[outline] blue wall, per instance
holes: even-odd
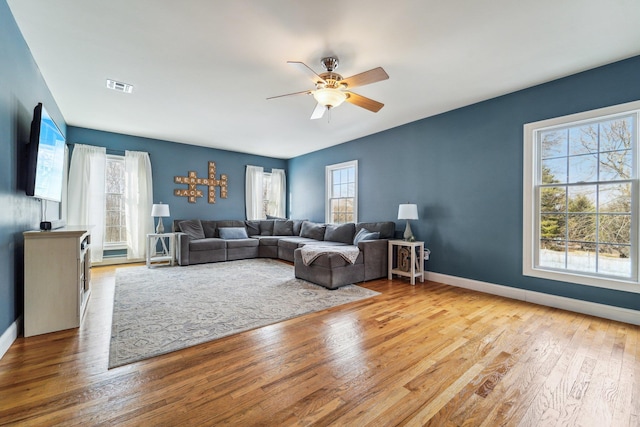
[[[107,153],[124,155],[124,150],[149,152],[151,160],[154,191],[154,202],[161,202],[169,204],[171,217],[164,219],[165,228],[169,229],[172,219],[189,219],[193,218],[208,219],[245,219],[245,165],[263,166],[268,173],[273,168],[286,169],[287,161],[285,160],[164,141],[69,126],[68,131],[67,142],[107,147]],[[197,198],[195,203],[189,203],[186,197],[180,197],[173,194],[174,189],[188,189],[187,185],[174,183],[174,176],[187,176],[189,171],[193,171],[201,178],[208,178],[208,161],[216,162],[216,179],[222,174],[228,175],[228,197],[224,199],[220,198],[220,191],[216,188],[216,204],[210,204],[207,200],[207,187],[198,185],[198,189],[203,191],[203,198]]]
[[[324,221],[324,169],[326,165],[357,159],[359,163],[359,221],[396,220],[398,204],[409,201],[418,204],[420,220],[412,222],[412,228],[418,239],[425,240],[433,255],[425,268],[434,272],[621,307],[640,309],[640,294],[607,290],[598,288],[526,277],[522,275],[522,192],[523,124],[640,99],[640,56],[432,117],[290,160],[289,177],[291,195],[291,217]],[[397,221],[397,230],[404,229],[404,224]]]
[[[34,199],[26,196],[20,178],[25,144],[29,141],[30,124],[34,108],[39,101],[43,103],[64,134],[66,130],[65,122],[36,65],[5,0],[0,0],[0,150],[0,244],[0,336],[23,312],[23,231],[37,228],[40,221],[40,203]],[[57,208],[59,204],[54,204],[47,209]]]

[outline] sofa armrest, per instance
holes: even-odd
[[[189,237],[186,233],[178,232],[176,234],[176,258],[179,265],[184,266],[189,265]]]
[[[363,254],[363,260],[365,268],[365,281],[388,276],[388,239],[381,239],[379,240],[371,240],[361,241],[358,243],[358,247]]]

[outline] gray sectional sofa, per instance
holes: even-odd
[[[295,276],[332,289],[349,284],[387,276],[387,239],[395,237],[395,222],[350,223],[337,225],[317,223],[303,220],[272,219],[256,221],[228,220],[197,220],[173,220],[173,230],[176,234],[176,253],[178,265],[186,265],[264,257],[285,260],[294,263]],[[302,260],[301,248],[308,245],[337,246],[357,246],[359,250],[358,257],[353,264],[345,260],[340,254],[330,253],[320,255],[308,266]]]

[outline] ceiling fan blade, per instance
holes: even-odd
[[[266,98],[268,100],[283,97],[295,95],[306,94],[311,94],[312,91],[310,90],[306,90],[304,91],[296,92],[292,93],[275,96],[270,97]]]
[[[382,67],[378,67],[371,70],[363,72],[347,78],[339,82],[342,84],[346,84],[348,88],[352,88],[369,84],[388,79],[389,77]]]
[[[377,112],[385,105],[379,102],[351,92],[346,92],[348,96],[345,101],[355,105],[373,112]]]
[[[311,78],[315,84],[320,82],[325,83],[327,82],[308,66],[302,62],[296,61],[287,61],[287,63],[292,65]]]
[[[322,118],[327,108],[319,103],[318,102],[310,118],[312,120],[318,119]]]

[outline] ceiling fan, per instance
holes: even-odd
[[[294,95],[311,94],[318,102],[311,116],[311,120],[322,118],[325,112],[340,105],[345,101],[373,112],[378,112],[384,104],[349,91],[352,88],[365,85],[388,79],[388,74],[380,67],[375,68],[347,78],[346,79],[334,71],[338,66],[338,59],[334,57],[325,57],[320,61],[326,71],[319,75],[303,62],[293,61],[287,62],[312,78],[315,85],[315,89],[308,90],[271,97],[266,99],[271,99]]]

